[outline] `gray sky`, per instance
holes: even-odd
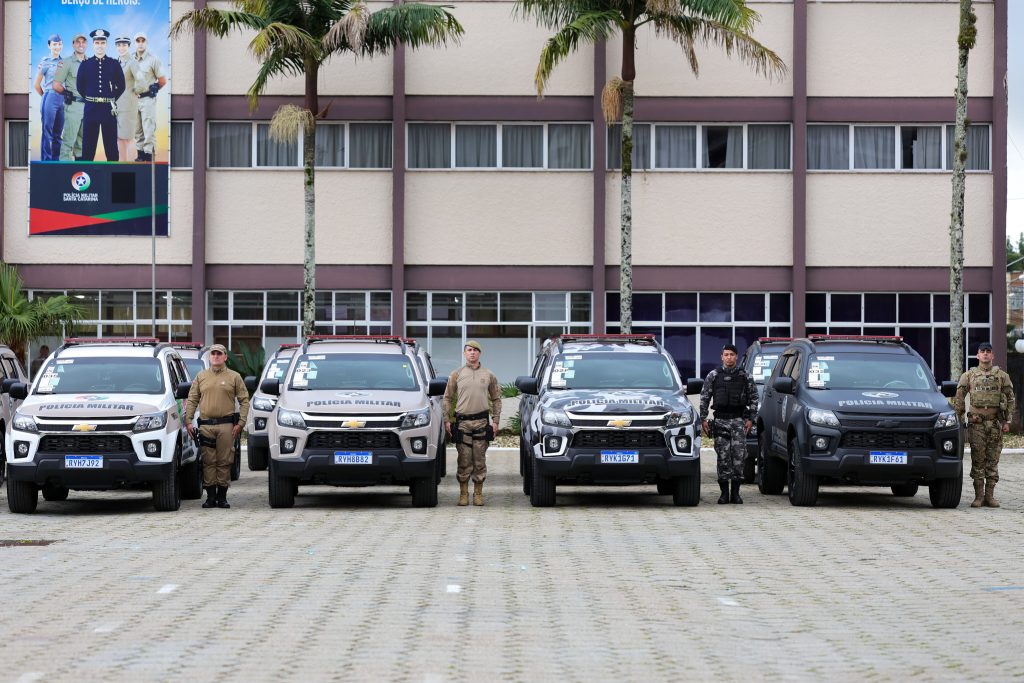
[[[1008,48],[1008,86],[1009,100],[1008,123],[1008,149],[1007,153],[1008,175],[1007,235],[1014,244],[1024,231],[1024,46],[1019,38],[1024,32],[1024,2],[1008,2],[1008,34],[1010,38]],[[1018,36],[1017,40],[1012,39],[1014,35]]]

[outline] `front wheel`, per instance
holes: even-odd
[[[530,499],[531,505],[535,507],[550,507],[555,506],[556,484],[554,477],[542,474],[536,463],[531,460],[528,465],[531,474]]]
[[[259,447],[247,445],[247,455],[248,467],[250,471],[264,471],[268,468],[269,454],[269,448],[265,447]]]
[[[958,507],[962,493],[963,481],[963,471],[956,477],[942,479],[932,482],[929,486],[929,496],[931,504],[935,508],[944,509],[950,509]]]
[[[9,510],[13,513],[21,513],[25,514],[32,513],[36,510],[38,503],[38,487],[32,482],[26,482],[16,481],[8,476],[7,482],[7,494]]]
[[[179,509],[182,497],[179,485],[178,466],[177,458],[173,458],[171,472],[164,480],[154,483],[152,492],[154,508],[158,511],[175,511]]]
[[[412,506],[419,508],[436,507],[438,503],[438,482],[434,476],[423,478],[419,478],[412,481],[410,488],[412,499]]]
[[[179,471],[181,492],[181,497],[186,500],[197,500],[202,497],[203,487],[203,475],[201,461],[198,455],[192,462],[181,467]]]
[[[700,501],[700,478],[698,474],[693,476],[680,477],[675,480],[675,487],[672,492],[674,505],[679,506],[697,506]]]
[[[758,460],[756,478],[759,491],[765,495],[781,495],[786,485],[786,465],[778,458],[769,453],[766,441],[766,437],[762,434],[759,438]]]
[[[789,474],[789,500],[793,506],[814,506],[817,500],[819,485],[817,477],[807,474],[804,469],[800,455],[798,443],[794,437],[789,444],[790,461]]]
[[[269,505],[273,508],[290,508],[294,506],[297,486],[295,481],[290,478],[278,476],[272,460],[269,467],[268,486]]]

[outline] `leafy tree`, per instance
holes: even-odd
[[[24,290],[22,279],[14,266],[0,262],[0,342],[9,346],[19,358],[25,358],[25,352],[29,341],[36,337],[61,335],[64,329],[85,317],[85,311],[64,295],[29,300]]]
[[[285,105],[278,109],[271,122],[271,136],[278,140],[294,140],[302,133],[304,180],[304,230],[303,335],[313,334],[315,312],[315,199],[314,176],[316,122],[327,114],[318,102],[318,73],[331,57],[345,54],[369,58],[388,53],[401,44],[414,48],[422,46],[439,46],[458,41],[464,30],[447,6],[410,3],[395,5],[371,13],[363,0],[234,0],[232,10],[208,8],[191,10],[171,26],[172,38],[190,31],[202,31],[221,38],[234,31],[256,33],[248,45],[249,52],[260,62],[259,73],[247,92],[251,109],[255,109],[270,80],[275,77],[302,76],[305,85],[303,106]]]
[[[663,36],[678,44],[692,72],[700,75],[696,47],[713,45],[722,48],[730,56],[735,54],[754,68],[757,73],[770,77],[784,75],[785,66],[779,57],[752,37],[751,33],[761,16],[746,5],[745,0],[517,0],[517,11],[521,16],[534,18],[540,25],[556,31],[542,50],[535,76],[536,91],[541,95],[555,67],[578,49],[580,44],[593,44],[619,33],[622,38],[621,76],[610,80],[602,92],[602,108],[607,122],[621,121],[621,160],[620,218],[621,226],[620,298],[620,326],[623,333],[630,333],[632,324],[632,213],[631,190],[633,136],[635,58],[638,30],[649,24],[657,36]]]

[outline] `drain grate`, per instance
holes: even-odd
[[[42,539],[0,539],[0,548],[7,547],[19,547],[42,546],[47,546],[60,541],[56,539],[52,540]]]

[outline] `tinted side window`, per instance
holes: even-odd
[[[793,381],[799,382],[800,378],[801,369],[802,361],[801,354],[798,353],[794,358],[795,360],[791,365],[787,374],[795,380]]]
[[[776,376],[789,376],[789,371],[795,359],[795,353],[792,353],[783,355],[776,368]]]

